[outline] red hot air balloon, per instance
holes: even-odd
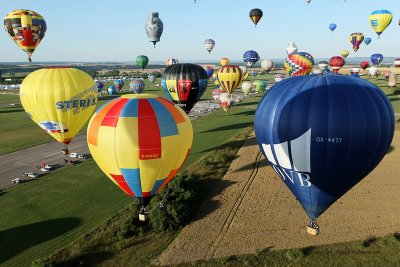
[[[361,68],[364,70],[369,67],[369,62],[366,61],[362,61],[360,64]]]
[[[334,73],[337,74],[341,67],[345,64],[345,60],[340,56],[335,56],[330,59],[329,63]]]

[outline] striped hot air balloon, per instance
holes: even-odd
[[[87,140],[90,152],[100,169],[121,189],[128,195],[139,199],[144,209],[153,196],[159,192],[166,184],[172,180],[186,159],[192,144],[193,136],[193,131],[191,123],[187,115],[179,108],[171,102],[155,95],[147,94],[128,94],[110,101],[101,107],[92,117],[88,126]]]
[[[225,65],[218,70],[217,75],[218,80],[221,86],[224,90],[230,94],[237,88],[241,81],[243,77],[243,75],[242,71],[238,66],[234,65]]]
[[[133,93],[140,94],[142,93],[145,87],[145,82],[141,79],[135,78],[137,79],[133,79],[129,84],[130,89]]]
[[[309,74],[312,70],[314,65],[314,59],[309,53],[303,52],[297,52],[287,55],[289,56],[285,59],[284,66],[286,73],[290,76],[296,76],[305,75]]]
[[[168,58],[166,61],[166,65],[169,66],[176,64],[180,63],[179,62],[177,59],[173,58]]]
[[[220,64],[221,66],[225,66],[226,65],[230,63],[228,62],[230,62],[228,58],[221,58],[220,60]]]
[[[263,15],[263,14],[262,10],[257,8],[252,9],[249,13],[249,16],[252,21],[255,25],[255,28],[262,17]]]
[[[393,18],[393,16],[391,12],[387,10],[377,10],[373,12],[372,12],[369,17],[369,21],[370,25],[377,34],[379,38],[382,33],[390,24]]]

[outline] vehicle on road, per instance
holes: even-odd
[[[74,158],[78,158],[80,155],[77,153],[71,153],[70,152],[69,157]]]
[[[40,169],[42,172],[48,172],[49,170],[50,169],[44,167]]]
[[[31,178],[37,178],[40,176],[36,173],[30,172],[27,172],[23,173],[23,175]]]
[[[20,178],[16,178],[10,181],[14,184],[18,184],[22,182],[22,179]]]

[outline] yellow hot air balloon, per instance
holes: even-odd
[[[4,20],[4,27],[9,35],[13,40],[22,50],[28,54],[28,60],[31,61],[31,56],[41,41],[43,39],[47,29],[46,23],[43,17],[39,14],[33,11],[27,10],[16,10],[7,14]]]
[[[20,92],[20,99],[23,107],[31,119],[49,134],[59,142],[68,145],[72,139],[84,125],[93,113],[96,107],[98,94],[95,82],[90,76],[83,71],[67,67],[50,67],[38,70],[31,73],[22,81]],[[68,152],[66,147],[64,153]]]
[[[347,50],[343,50],[341,51],[341,55],[343,58],[347,58],[348,54],[349,56],[349,51]]]
[[[228,62],[230,62],[228,58],[221,58],[220,60],[220,64],[221,66],[225,66],[226,65],[230,63]]]
[[[217,75],[218,80],[221,86],[224,90],[230,94],[235,90],[240,83],[243,77],[243,74],[241,68],[235,65],[225,65],[218,70]]]
[[[388,27],[392,20],[393,16],[391,12],[387,10],[377,10],[373,12],[372,12],[369,17],[369,22],[374,31],[378,34],[378,38],[379,38],[383,31]]]
[[[189,118],[184,111],[170,101],[152,94],[129,94],[110,101],[100,108],[92,117],[89,123],[87,137],[89,149],[94,159],[103,172],[121,189],[127,194],[140,200],[142,205],[142,209],[138,219],[142,219],[146,212],[145,208],[151,198],[165,186],[176,174],[186,159],[192,144],[193,136],[193,129]]]

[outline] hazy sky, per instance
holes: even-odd
[[[294,41],[301,51],[309,52],[316,58],[338,56],[343,48],[351,52],[349,57],[364,57],[379,52],[386,56],[400,56],[399,46],[400,42],[400,29],[398,22],[400,15],[400,0],[314,0],[308,5],[305,0],[198,0],[196,4],[191,0],[32,0],[3,0],[0,4],[0,9],[4,16],[9,12],[16,9],[31,9],[42,15],[46,20],[48,29],[46,35],[32,57],[34,62],[45,61],[134,61],[137,55],[145,54],[153,61],[164,60],[171,56],[181,61],[206,60],[215,60],[225,56],[231,59],[241,59],[244,52],[248,50],[256,50],[262,58],[286,58],[285,49],[290,41]],[[0,37],[0,62],[15,61],[25,61],[27,57],[9,37],[4,30]],[[368,23],[368,17],[371,12],[378,9],[387,9],[393,13],[393,21],[379,39]],[[148,41],[144,25],[150,12],[158,12],[164,24],[164,32],[156,48]],[[373,39],[369,46],[362,44],[358,52],[354,53],[348,37],[353,32],[362,32],[365,36]],[[263,9],[264,15],[256,29],[247,14],[253,8]],[[202,43],[208,38],[216,40],[216,46],[209,56]],[[332,33],[328,28],[329,23],[337,23],[337,29]]]

